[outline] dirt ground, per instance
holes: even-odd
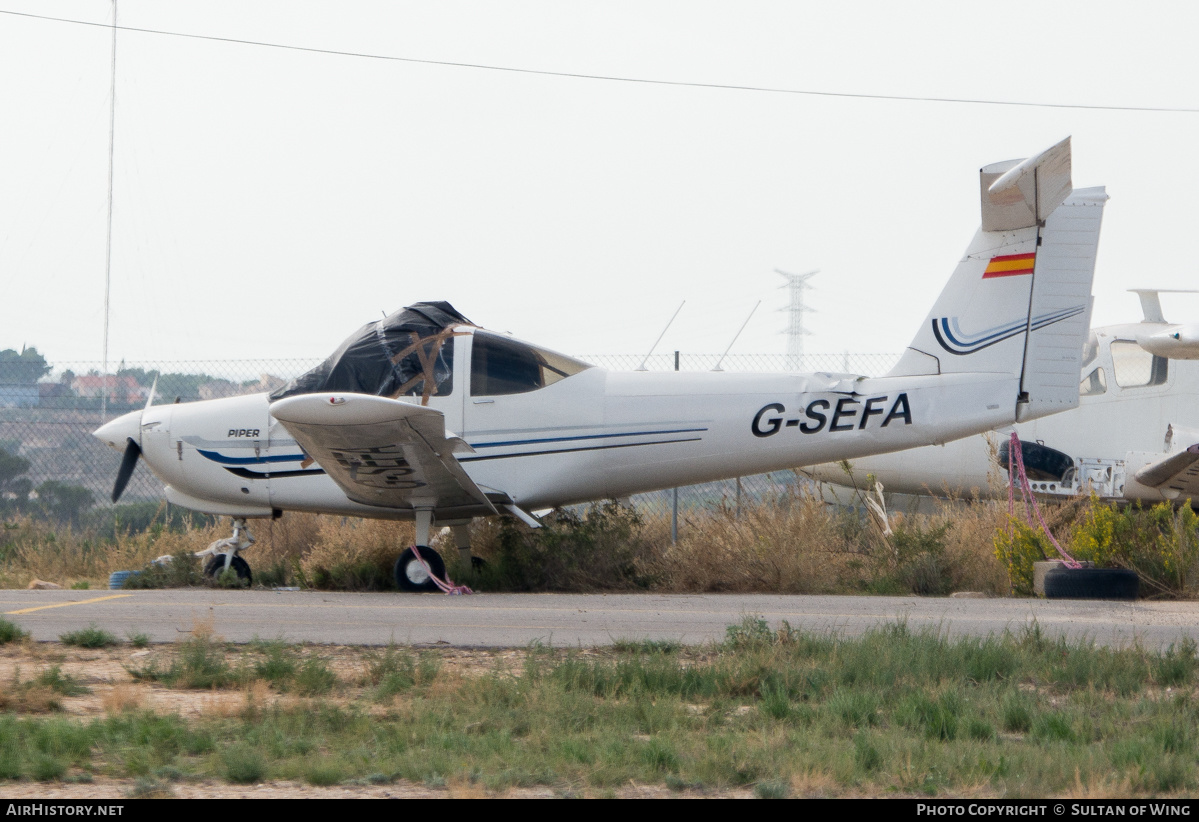
[[[175,713],[186,718],[236,715],[244,709],[249,689],[258,703],[292,699],[263,687],[214,691],[175,690],[158,683],[136,682],[125,666],[142,667],[156,660],[161,667],[167,667],[176,648],[166,644],[140,649],[125,645],[102,649],[85,649],[54,643],[22,642],[0,646],[0,693],[17,678],[26,682],[53,665],[91,691],[81,696],[59,698],[64,715],[87,718],[127,708],[146,708],[162,713]],[[478,798],[493,796],[477,785],[450,785],[435,787],[401,781],[382,785],[316,787],[305,783],[282,781],[240,786],[215,780],[173,782],[163,786],[163,797],[186,798]],[[0,797],[12,799],[122,799],[136,796],[137,780],[95,776],[93,782],[0,782]],[[442,669],[470,675],[495,670],[497,666],[520,670],[526,657],[524,649],[467,649],[435,647]],[[367,666],[367,655],[378,650],[344,646],[322,646],[313,649],[344,683],[357,681]],[[630,784],[614,792],[618,798],[687,797],[689,792],[673,792],[663,786]],[[562,792],[547,787],[511,788],[500,796],[515,798],[557,798]],[[330,699],[349,702],[361,697],[361,690],[349,686]],[[252,654],[248,649],[236,648],[228,652],[228,661],[235,665],[239,654]],[[750,790],[720,792],[723,797],[753,797]],[[713,798],[710,792],[693,796]]]

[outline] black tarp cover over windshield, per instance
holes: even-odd
[[[473,324],[446,301],[416,303],[378,321],[365,325],[352,335],[324,362],[270,395],[272,401],[303,394],[326,392],[362,393],[395,398],[399,396],[420,396],[424,405],[429,397],[449,394],[452,389],[453,349],[453,326]]]

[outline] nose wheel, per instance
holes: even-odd
[[[420,558],[424,560],[423,565],[411,547],[406,549],[395,562],[394,573],[396,585],[401,591],[412,592],[435,592],[440,590],[432,578],[429,572],[441,579],[445,579],[445,564],[439,553],[431,548],[419,546]]]
[[[244,583],[247,588],[252,584],[252,576],[250,568],[247,562],[239,556],[233,556],[228,567],[236,574],[239,581]],[[224,556],[213,556],[206,564],[204,570],[205,576],[214,580],[221,576],[226,567]]]
[[[233,535],[228,538],[215,541],[204,550],[194,555],[204,561],[204,575],[212,580],[218,578],[226,568],[232,570],[240,581],[249,586],[252,582],[252,575],[248,563],[237,553],[253,544],[255,540],[250,533],[245,519],[237,518],[233,520]]]

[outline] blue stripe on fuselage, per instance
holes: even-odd
[[[231,457],[212,451],[197,449],[198,453],[210,460],[223,465],[243,465],[290,462],[298,462],[307,459],[306,454],[245,457]]]
[[[706,432],[708,428],[690,428],[686,429],[662,430],[605,434],[527,439],[479,443],[470,443],[475,449],[484,448],[564,442],[656,435],[668,435],[684,433],[699,433]]]

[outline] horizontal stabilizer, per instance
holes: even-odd
[[[1188,498],[1199,499],[1199,444],[1195,444],[1141,468],[1135,474],[1136,481],[1146,486],[1159,489],[1168,499]]]
[[[1030,158],[992,164],[981,169],[980,178],[983,231],[1008,231],[1043,224],[1049,216],[1066,198],[1072,190],[1071,167],[1071,144],[1068,136],[1062,141]]]
[[[1159,295],[1163,293],[1199,293],[1196,289],[1179,289],[1146,288],[1142,289],[1129,289],[1130,292],[1138,295],[1143,311],[1143,323],[1166,323],[1162,310]]]

